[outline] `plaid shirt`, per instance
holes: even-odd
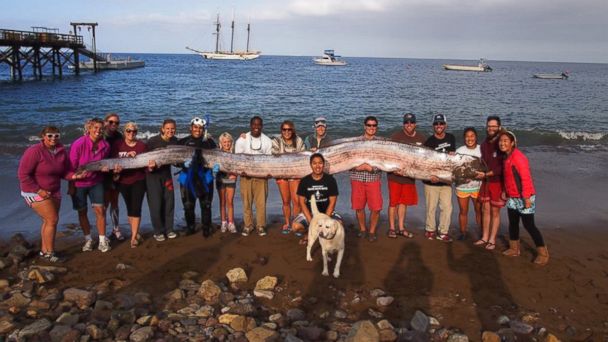
[[[373,171],[369,172],[370,171],[356,171],[352,168],[349,172],[351,181],[358,181],[366,183],[378,181],[381,179],[382,172],[379,168],[373,167]],[[363,141],[363,139],[365,138],[361,137]]]

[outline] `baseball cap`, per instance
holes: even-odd
[[[411,113],[405,113],[403,117],[403,122],[404,124],[409,122],[414,123],[416,123],[416,118],[415,114]]]
[[[447,122],[446,118],[444,114],[435,114],[433,117],[433,124],[435,123],[439,123],[439,122],[443,123],[447,123]]]
[[[325,127],[327,126],[326,119],[325,117],[316,117],[314,121],[314,128],[322,126]]]

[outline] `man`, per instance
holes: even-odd
[[[297,193],[302,211],[294,220],[292,224],[294,231],[298,232],[305,231],[312,218],[312,213],[310,201],[311,196],[314,195],[320,213],[324,213],[333,218],[342,221],[341,216],[334,211],[337,201],[337,197],[339,194],[336,179],[331,175],[324,173],[325,161],[324,157],[319,153],[314,153],[310,158],[310,164],[312,173],[302,178],[298,186]]]
[[[407,206],[414,206],[418,204],[418,197],[414,178],[400,176],[393,173],[388,173],[387,176],[389,192],[389,207],[388,211],[389,221],[389,229],[388,238],[395,238],[399,236],[412,238],[413,234],[407,230],[404,224],[407,211]],[[401,130],[393,134],[390,139],[398,142],[421,146],[425,143],[426,138],[423,134],[416,131],[416,116],[412,113],[406,113],[403,117],[403,126]],[[398,223],[398,233],[395,229],[395,212],[397,213]]]
[[[505,206],[505,200],[503,196],[504,191],[502,179],[503,169],[503,155],[498,148],[498,134],[501,130],[501,119],[497,116],[489,116],[486,121],[486,138],[480,147],[481,151],[481,158],[488,167],[489,171],[484,173],[479,171],[477,179],[482,179],[482,183],[480,191],[480,200],[482,204],[482,238],[473,244],[481,246],[485,245],[485,248],[491,250],[495,249],[496,239],[500,224],[500,209]]]
[[[369,234],[369,241],[373,242],[377,240],[376,229],[380,212],[383,206],[381,190],[381,170],[366,163],[355,168],[350,171],[351,189],[351,201],[352,209],[356,211],[356,215],[359,227],[358,237],[365,237]],[[364,133],[360,139],[371,140],[375,138],[378,128],[378,121],[376,117],[372,116],[367,116],[364,121]],[[369,231],[366,227],[366,216],[365,209],[366,203],[370,211],[370,222]]]
[[[217,148],[215,141],[207,134],[207,121],[198,117],[194,117],[190,123],[190,136],[183,138],[178,141],[178,145],[190,146],[197,148],[197,150],[191,161],[186,162],[183,166],[179,177],[181,198],[183,204],[187,228],[187,234],[193,234],[195,231],[195,214],[196,202],[198,198],[201,211],[202,235],[207,238],[211,233],[212,224],[211,219],[211,210],[213,195],[213,171],[203,166],[203,157],[201,149],[213,149]]]
[[[328,138],[326,133],[327,125],[325,117],[319,117],[314,120],[315,133],[310,135],[305,138],[304,143],[307,150],[316,151],[320,148],[326,146],[330,143],[330,139]]]
[[[431,176],[431,181],[423,181],[426,201],[426,216],[425,237],[430,240],[435,239],[446,242],[451,242],[452,240],[448,234],[452,210],[452,189],[451,184],[442,183],[436,176]],[[446,132],[447,126],[446,118],[444,114],[435,114],[433,118],[433,135],[427,139],[424,145],[438,152],[453,154],[456,150],[455,137],[451,134]],[[439,227],[436,226],[436,210],[439,206],[440,214]]]
[[[253,205],[255,205],[256,211],[256,224],[258,236],[266,236],[266,202],[268,194],[268,183],[267,179],[255,178],[242,176],[240,182],[240,187],[243,204],[244,227],[242,233],[243,236],[247,236],[254,230],[253,211]],[[235,153],[256,154],[266,154],[270,155],[272,151],[272,141],[269,137],[262,133],[263,125],[262,117],[254,116],[250,121],[250,132],[246,133],[244,137],[239,137],[235,143]]]

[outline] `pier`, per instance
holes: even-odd
[[[0,29],[0,64],[8,64],[10,71],[10,77],[14,80],[23,80],[25,71],[30,66],[35,79],[43,79],[43,71],[50,69],[53,76],[62,77],[65,67],[72,70],[76,75],[80,74],[80,54],[90,58],[95,62],[95,71],[97,71],[96,62],[107,57],[103,54],[98,54],[95,50],[95,28],[98,23],[70,23],[74,28],[74,33],[67,34],[59,33],[57,29],[51,29],[43,27],[32,27],[33,31],[23,31],[7,29]],[[93,51],[86,49],[82,36],[75,34],[81,26],[87,26],[93,30]],[[51,68],[44,68],[49,64]]]

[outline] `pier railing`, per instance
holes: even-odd
[[[45,46],[56,45],[84,45],[82,36],[75,35],[46,32],[20,31],[16,30],[0,29],[0,45],[41,45]]]

